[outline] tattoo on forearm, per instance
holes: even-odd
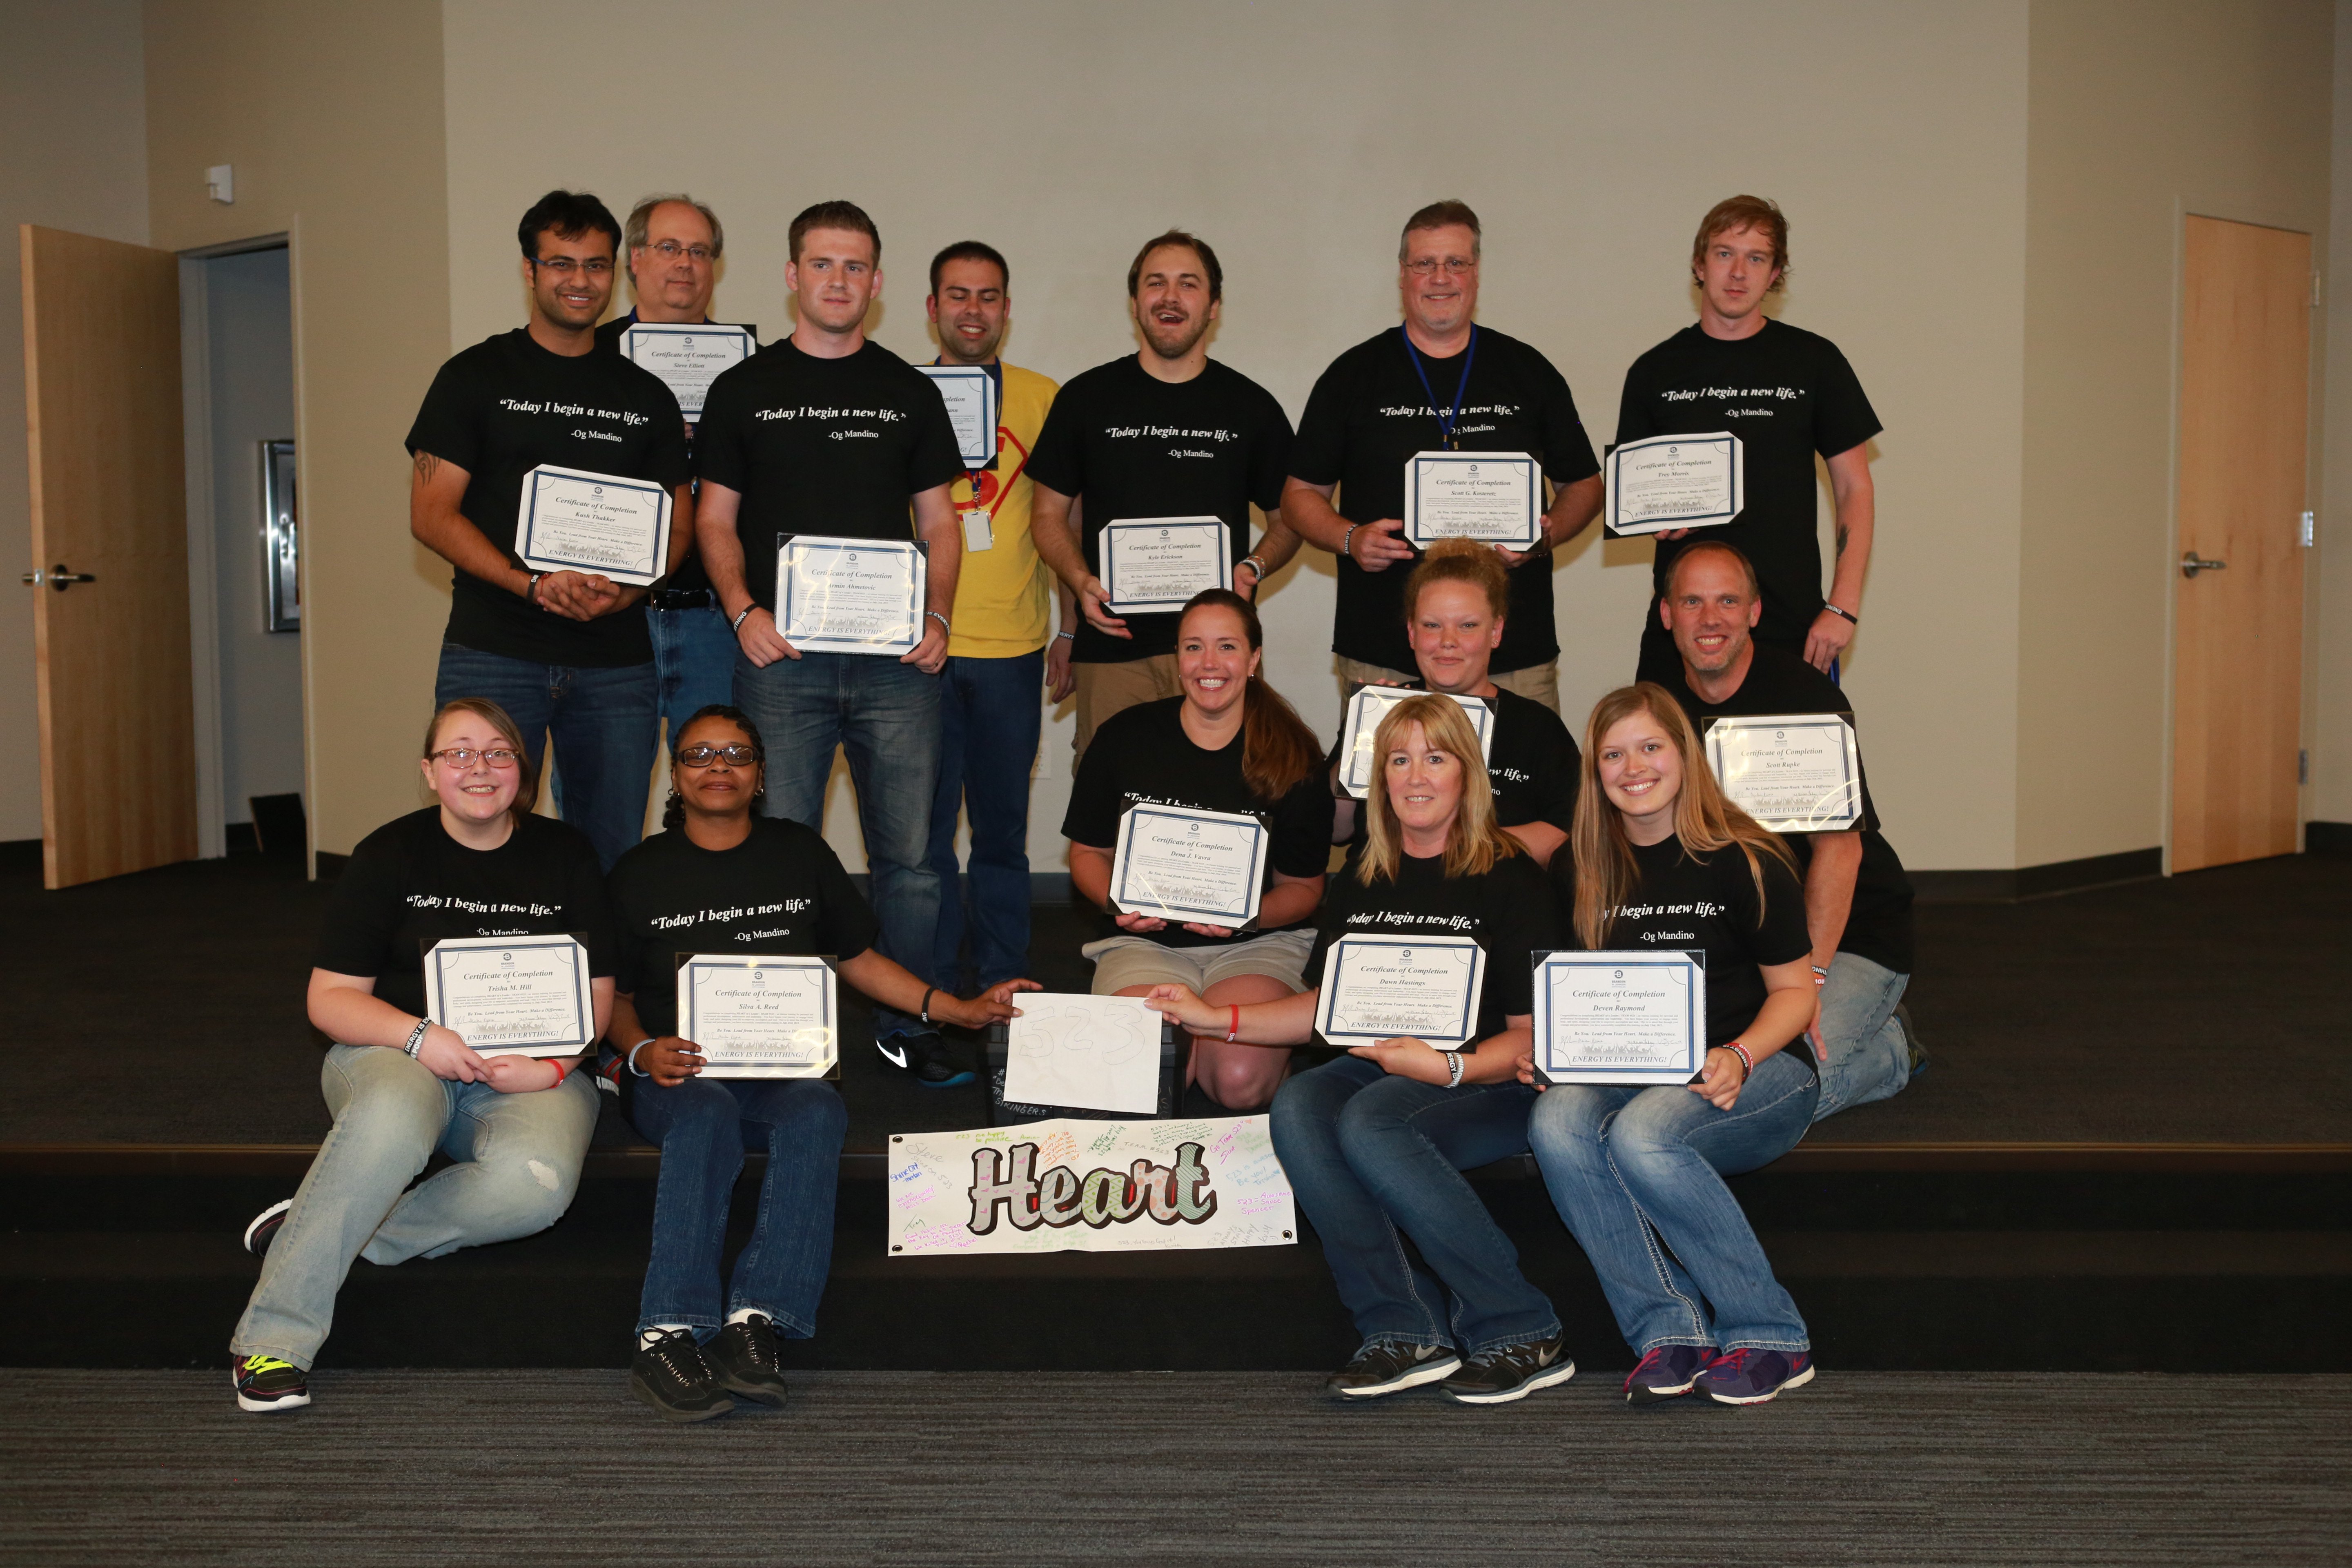
[[[427,484],[433,481],[441,464],[441,459],[428,452],[420,450],[415,454],[415,468],[419,479]]]
[[[1840,524],[1835,531],[1835,542],[1836,553],[1841,559],[1847,549],[1851,531],[1847,525]]]

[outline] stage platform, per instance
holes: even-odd
[[[2352,1309],[2352,1068],[2328,1026],[2352,937],[2352,856],[2310,855],[2012,905],[1923,905],[1912,1008],[1934,1060],[1906,1095],[1825,1121],[1799,1150],[1736,1186],[1811,1324],[1825,1364],[1890,1369],[2352,1371],[2339,1330]],[[0,1109],[0,1180],[11,1217],[0,1251],[0,1364],[185,1366],[215,1363],[256,1270],[236,1238],[252,1211],[291,1190],[327,1123],[301,999],[313,919],[326,890],[263,856],[239,856],[49,894],[33,864],[0,866],[0,929],[18,957],[18,1096]],[[882,1151],[890,1133],[982,1124],[980,1089],[922,1090],[868,1050],[850,1051],[841,1087],[852,1112],[834,1270],[817,1340],[792,1349],[802,1365],[850,1368],[1320,1368],[1353,1345],[1310,1233],[1299,1247],[1098,1257],[890,1260],[882,1243]],[[656,1157],[608,1108],[578,1202],[546,1236],[392,1270],[356,1266],[322,1365],[620,1365],[635,1310]],[[1570,1324],[1577,1354],[1595,1368],[1626,1360],[1588,1268],[1523,1167],[1480,1172],[1479,1184]],[[1085,921],[1068,906],[1040,905],[1033,952],[1049,987],[1083,989]],[[146,984],[121,984],[127,953]]]

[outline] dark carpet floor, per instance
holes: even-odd
[[[2352,1127],[2352,1054],[2341,1049],[2336,990],[2352,949],[2352,856],[2297,856],[2018,904],[1923,906],[1911,1008],[1935,1056],[1932,1069],[1905,1095],[1824,1123],[1816,1140],[1920,1142],[1996,1140],[2334,1142]],[[54,893],[40,889],[37,864],[0,867],[0,943],[14,958],[18,1089],[0,1110],[0,1142],[300,1142],[315,1141],[328,1126],[317,1087],[317,1048],[301,1010],[312,924],[325,893],[280,862],[257,855],[183,865]],[[866,1050],[851,1049],[844,1066],[852,1147],[877,1147],[889,1132],[978,1126],[987,1119],[979,1088],[928,1092]],[[1034,975],[1055,989],[1085,989],[1087,967],[1076,951],[1091,928],[1067,905],[1037,908]],[[600,1143],[635,1141],[609,1110]]]
[[[655,1421],[609,1373],[343,1373],[319,1377],[311,1410],[257,1418],[235,1410],[221,1373],[0,1373],[0,1563],[71,1564],[755,1563],[1627,1563],[1656,1568],[1757,1563],[2339,1564],[2352,1558],[2352,1379],[1832,1373],[1769,1407],[1626,1409],[1613,1379],[1589,1375],[1512,1406],[1473,1412],[1417,1393],[1362,1407],[1331,1408],[1308,1375],[833,1373],[801,1376],[793,1406],[679,1429]]]

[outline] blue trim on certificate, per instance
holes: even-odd
[[[1702,750],[1719,779],[1722,772],[1708,741],[1718,728],[1727,726],[1735,730],[1759,730],[1769,725],[1779,728],[1816,728],[1835,724],[1839,729],[1837,750],[1841,789],[1847,805],[1846,821],[1812,827],[1773,827],[1774,832],[1840,832],[1852,830],[1863,819],[1864,808],[1858,741],[1852,720],[1843,713],[1833,711],[1817,714],[1759,715],[1715,715],[1710,718],[1701,731]],[[1794,819],[1775,816],[1772,822],[1788,822]]]
[[[1683,436],[1669,434],[1614,445],[1606,449],[1606,490],[1612,497],[1618,486],[1618,466],[1621,455],[1627,450],[1643,450],[1653,445],[1671,442],[1682,446],[1720,448],[1730,456],[1729,471],[1733,481],[1727,510],[1675,517],[1671,520],[1647,519],[1636,525],[1636,531],[1621,533],[1616,524],[1604,519],[1608,532],[1614,537],[1633,538],[1670,528],[1676,529],[1721,525],[1736,520],[1745,510],[1743,457],[1735,445],[1738,437],[1733,433]]]
[[[1251,915],[1247,899],[1239,908],[1208,909],[1170,904],[1159,900],[1146,900],[1125,898],[1123,876],[1121,885],[1111,889],[1112,900],[1130,911],[1163,910],[1162,917],[1181,921],[1188,917],[1211,924],[1240,924]],[[1192,809],[1142,804],[1129,808],[1122,820],[1118,842],[1114,848],[1114,864],[1118,864],[1129,853],[1136,828],[1146,816],[1211,822],[1221,827],[1239,827],[1220,815]],[[1263,892],[1270,836],[1264,823],[1258,821],[1247,887]]]
[[[640,332],[647,339],[659,336],[680,337],[697,335],[720,337],[738,342],[741,348],[734,363],[742,363],[758,352],[757,333],[749,325],[719,322],[685,323],[655,323],[633,320],[621,333],[617,344],[624,358],[644,369],[635,352]],[[680,410],[691,421],[703,412],[704,404],[698,401],[692,409],[687,408],[681,399]]]
[[[1333,941],[1324,958],[1323,984],[1331,987],[1331,995],[1318,999],[1317,1030],[1330,1041],[1386,1038],[1395,1037],[1376,1032],[1330,1031],[1320,1026],[1346,1005],[1338,989],[1343,971],[1339,957],[1351,950],[1382,947],[1402,949],[1439,947],[1446,951],[1469,952],[1472,957],[1472,980],[1455,1031],[1446,1037],[1467,1043],[1474,1040],[1485,975],[1480,962],[1484,945],[1474,942],[1470,949],[1463,949],[1455,942],[1431,937],[1343,934]]]
[[[1610,1082],[1628,1084],[1685,1084],[1701,1072],[1706,1049],[1706,1020],[1703,999],[1704,963],[1690,952],[1597,958],[1585,952],[1561,951],[1545,954],[1535,963],[1534,994],[1536,1037],[1548,1051],[1552,1037],[1551,973],[1560,970],[1647,969],[1681,972],[1702,979],[1702,985],[1685,984],[1690,1003],[1683,1066],[1663,1068],[1555,1068],[1539,1057],[1535,1065],[1538,1075],[1549,1082]]]
[[[682,956],[679,967],[688,1005],[680,1019],[679,1034],[689,1041],[699,1037],[692,971],[745,971],[762,968],[803,971],[833,969],[821,958],[800,955],[747,954],[740,957]],[[820,984],[821,1025],[828,1032],[833,1052],[837,1057],[841,1037],[833,986]],[[731,1062],[723,1066],[745,1065]]]
[[[528,491],[524,500],[524,513],[514,548],[518,558],[534,556],[556,568],[602,574],[610,571],[609,563],[577,561],[536,551],[532,546],[541,481],[600,483],[617,489],[645,492],[654,496],[658,519],[652,574],[656,580],[663,574],[669,521],[661,514],[668,500],[667,492],[658,483],[601,474],[593,481],[580,479],[572,475],[545,473],[536,468],[525,476]]]
[[[435,991],[442,999],[442,1012],[446,1013],[446,973],[443,960],[461,954],[497,951],[524,952],[567,949],[577,952],[572,996],[574,1028],[571,1037],[562,1039],[499,1042],[487,1048],[495,1051],[511,1052],[541,1047],[567,1046],[584,1050],[593,1041],[593,1013],[590,1004],[591,986],[585,946],[577,938],[568,936],[474,942],[471,939],[457,939],[469,944],[455,948],[438,942],[426,956],[434,970]],[[444,1020],[437,1018],[433,1021],[448,1026]]]
[[[1105,568],[1106,606],[1121,615],[1181,611],[1202,588],[1175,599],[1124,599],[1118,595],[1116,583],[1108,570],[1112,558],[1111,537],[1115,531],[1156,529],[1165,531],[1200,531],[1214,529],[1218,534],[1219,556],[1222,566],[1222,582],[1209,585],[1231,589],[1234,563],[1232,559],[1234,531],[1224,521],[1171,523],[1156,520],[1134,520],[1107,523],[1098,536],[1097,560]]]
[[[1462,450],[1416,453],[1408,459],[1408,484],[1407,510],[1411,521],[1405,531],[1409,534],[1420,529],[1421,485],[1423,470],[1463,463],[1496,463],[1523,471],[1528,500],[1524,531],[1529,547],[1541,539],[1543,515],[1541,477],[1537,458],[1532,455]],[[1514,544],[1513,541],[1480,541]]]
[[[791,594],[795,579],[786,552],[796,542],[805,553],[845,553],[862,549],[879,549],[894,553],[922,554],[922,545],[914,542],[816,539],[780,532],[777,536],[778,563],[777,589],[780,614],[776,616],[778,635],[799,646],[803,642],[820,645],[814,651],[844,651],[849,640],[814,633],[797,638],[787,629],[793,624],[797,612]],[[910,636],[907,638],[856,643],[856,651],[905,653],[919,646],[924,634],[925,574],[909,573]]]
[[[997,382],[987,365],[935,365],[912,366],[935,384],[949,382],[977,381],[981,385],[983,411],[982,434],[988,450],[977,455],[960,448],[960,458],[969,472],[983,471],[993,464],[997,454],[1001,405]]]

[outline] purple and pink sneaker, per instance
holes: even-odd
[[[1663,1402],[1690,1394],[1698,1373],[1717,1354],[1712,1347],[1670,1344],[1654,1347],[1643,1356],[1624,1384],[1627,1403],[1640,1405]]]
[[[1738,1405],[1750,1405],[1769,1402],[1786,1390],[1801,1387],[1813,1379],[1815,1370],[1810,1353],[1742,1348],[1725,1352],[1711,1361],[1696,1377],[1696,1387],[1717,1402]]]

